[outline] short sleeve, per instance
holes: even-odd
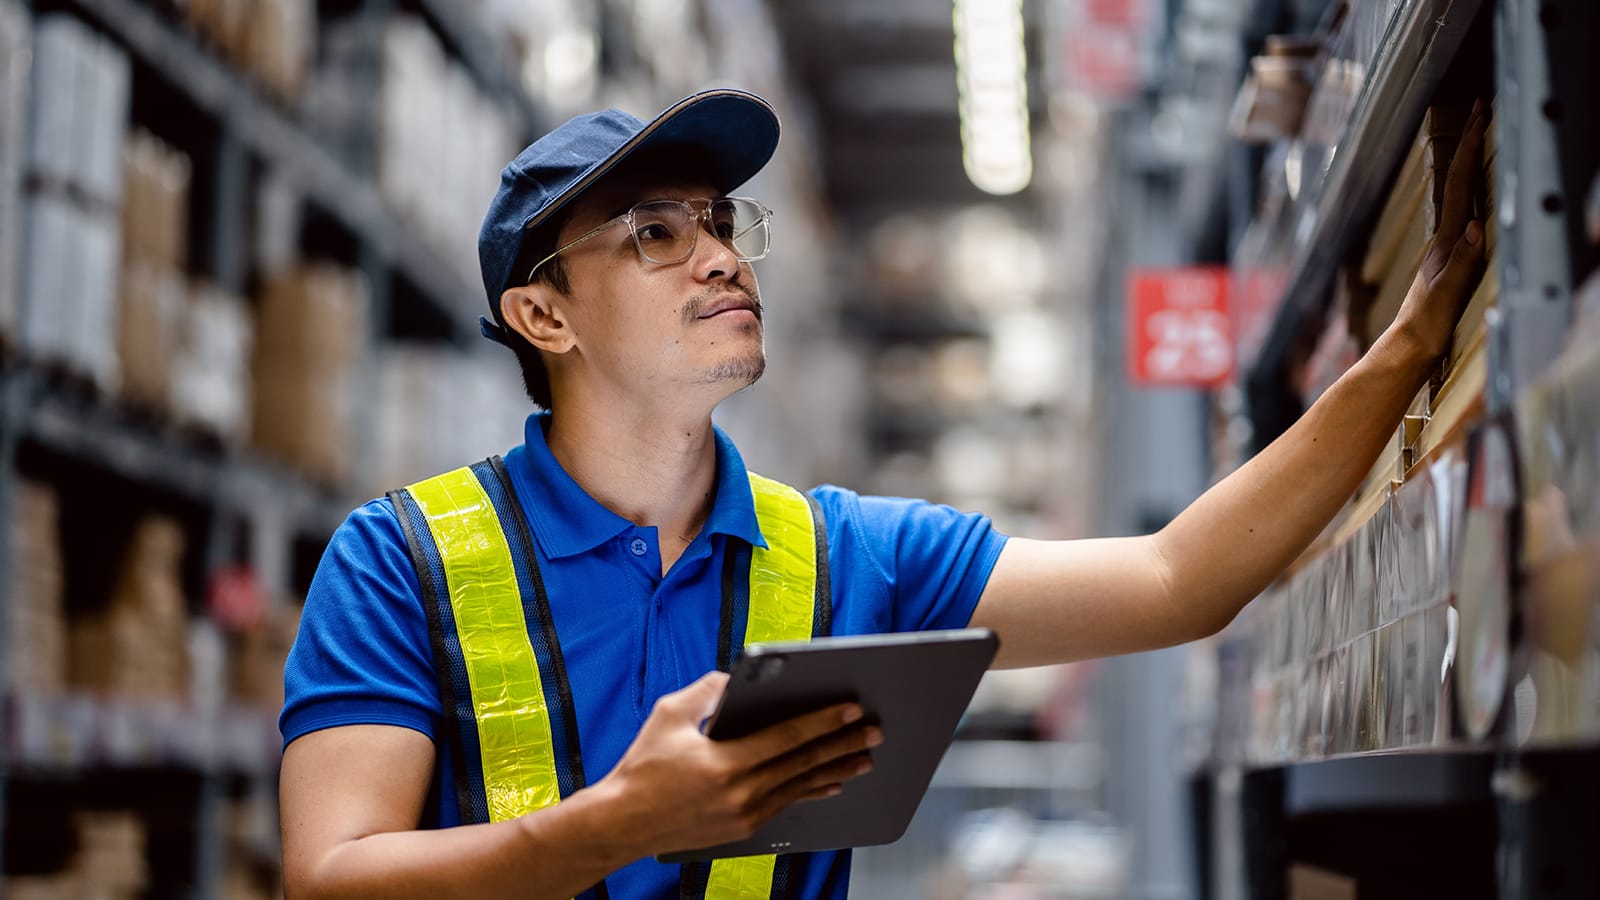
[[[812,491],[827,518],[836,612],[842,611],[847,621],[835,633],[901,632],[966,628],[1006,540],[986,516],[916,499],[860,495],[826,484]]]
[[[285,746],[303,734],[331,727],[355,724],[383,724],[409,727],[433,737],[439,713],[438,691],[418,579],[398,520],[388,500],[373,500],[354,511],[332,536],[310,586],[297,637],[285,665],[285,703],[279,723]]]

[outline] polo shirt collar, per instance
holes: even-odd
[[[531,414],[526,420],[523,453],[508,456],[508,468],[528,502],[523,504],[532,525],[535,539],[548,558],[568,557],[590,551],[634,527],[633,523],[603,506],[579,486],[552,455],[544,436],[549,412]],[[721,429],[713,425],[716,456],[716,490],[712,508],[703,531],[708,534],[721,534],[737,537],[756,546],[767,547],[757,521],[746,468],[732,441]]]

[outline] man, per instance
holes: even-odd
[[[700,731],[742,643],[763,634],[843,634],[981,625],[1000,634],[1000,666],[1026,666],[1165,647],[1217,632],[1309,543],[1353,491],[1446,347],[1481,260],[1482,229],[1468,214],[1484,119],[1477,109],[1461,144],[1438,237],[1393,327],[1290,431],[1155,535],[1068,543],[1005,538],[982,517],[920,502],[864,497],[827,485],[804,495],[751,474],[710,417],[720,401],[758,379],[765,364],[760,299],[751,263],[768,251],[770,215],[760,204],[727,196],[766,163],[777,143],[777,117],[761,98],[728,89],[691,96],[648,124],[614,110],[575,119],[530,146],[506,170],[479,237],[492,322],[484,332],[517,351],[532,397],[550,412],[529,417],[526,443],[499,460],[419,483],[358,509],[333,538],[314,581],[288,669],[281,793],[286,893],[293,897],[842,897],[848,882],[848,851],[675,867],[653,862],[657,854],[740,839],[790,803],[833,793],[871,766],[870,748],[895,737],[859,724],[852,706],[825,709],[737,741],[711,742]]]

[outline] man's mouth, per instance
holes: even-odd
[[[739,293],[734,293],[721,296],[707,305],[696,318],[707,319],[726,313],[749,312],[759,320],[761,316],[759,305],[746,295]]]

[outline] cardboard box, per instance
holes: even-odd
[[[327,265],[308,265],[287,272],[267,282],[259,305],[256,350],[252,369],[255,387],[252,433],[255,446],[330,483],[340,484],[350,475],[356,410],[356,382],[364,360],[368,332],[369,298],[365,280],[359,274]]]
[[[121,395],[136,405],[162,415],[170,411],[173,360],[180,350],[179,338],[186,304],[186,282],[179,271],[141,259],[131,259],[124,262],[117,335],[118,360],[121,371]]]
[[[187,607],[182,593],[181,566],[185,548],[184,533],[175,521],[159,516],[147,516],[133,530],[114,582],[109,604],[74,621],[71,627],[71,677],[76,686],[125,696],[182,701],[187,697]]]
[[[17,481],[12,517],[6,528],[6,574],[8,591],[6,645],[6,670],[10,689],[48,694],[59,691],[65,685],[67,668],[64,581],[57,498],[53,490],[44,484],[25,480]]]
[[[123,255],[125,259],[137,259],[177,269],[185,268],[188,242],[188,216],[190,199],[191,163],[186,155],[171,148],[148,132],[137,129],[129,135],[123,150],[125,193],[122,207]]]
[[[1302,863],[1294,863],[1289,866],[1289,900],[1358,900],[1357,883],[1355,879]]]
[[[255,0],[246,13],[247,19],[244,36],[244,55],[249,66],[272,93],[287,104],[292,104],[301,94],[308,76],[314,38],[315,10],[309,0]]]

